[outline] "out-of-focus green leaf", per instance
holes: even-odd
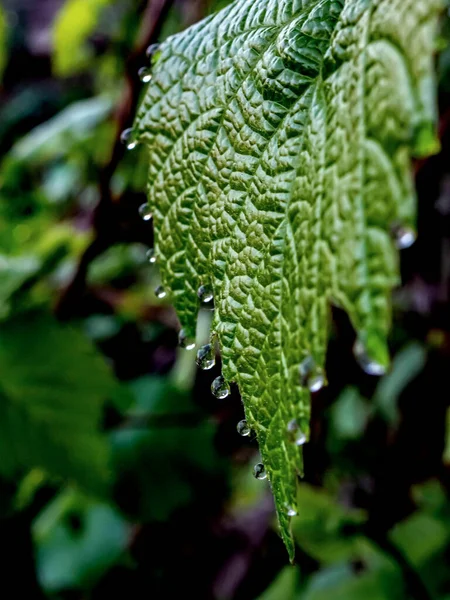
[[[0,386],[0,472],[9,478],[33,468],[41,468],[50,474],[75,481],[87,489],[97,492],[102,492],[109,479],[108,450],[106,439],[99,431],[99,422],[104,401],[112,394],[117,384],[106,364],[84,336],[78,331],[60,324],[41,314],[29,314],[2,324],[0,335],[0,370],[2,374]]]
[[[35,256],[22,256],[16,257],[0,255],[0,319],[4,317],[10,310],[10,305],[9,301],[11,296],[19,289],[28,278],[36,274],[39,270],[41,266],[41,261]]]
[[[392,540],[402,551],[408,559],[410,563],[416,567],[419,566],[442,550],[450,542],[450,531],[449,524],[442,520],[425,513],[417,512],[405,520],[395,525],[390,534]]]
[[[357,546],[360,536],[345,533],[343,527],[355,527],[365,522],[365,513],[360,510],[349,510],[339,505],[336,499],[323,490],[304,484],[300,484],[298,492],[298,505],[301,509],[297,516],[293,518],[293,535],[298,545],[308,554],[318,560],[326,563],[344,559],[354,557],[357,551]]]
[[[420,485],[414,486],[412,489],[412,496],[417,505],[424,511],[428,513],[437,515],[446,510],[450,510],[445,491],[441,484],[438,480],[432,479]]]
[[[102,10],[112,0],[66,0],[55,20],[53,34],[54,51],[53,56],[53,68],[56,75],[64,77],[78,72],[85,67],[92,55],[86,43],[89,37],[94,31]]]
[[[294,600],[296,596],[296,590],[298,578],[298,571],[290,566],[284,568],[265,592],[260,596],[258,600]]]
[[[119,502],[126,512],[143,520],[166,520],[174,510],[191,500],[193,480],[211,475],[220,463],[213,444],[215,431],[213,424],[205,421],[201,414],[192,404],[190,395],[179,391],[167,381],[156,377],[144,377],[131,384],[136,400],[134,406],[129,412],[129,423],[112,434],[114,461],[119,474],[117,487],[119,498]],[[129,498],[137,499],[137,505],[129,506]]]
[[[356,388],[350,387],[344,390],[336,402],[332,407],[331,414],[333,425],[333,429],[338,437],[344,439],[357,439],[362,433],[365,427],[370,414],[370,406],[366,400],[362,398],[359,392]]]
[[[377,386],[374,402],[387,421],[393,424],[398,420],[398,400],[401,393],[423,368],[426,360],[426,353],[424,348],[417,343],[412,343],[397,354],[393,362],[391,372],[384,376]]]
[[[403,600],[405,596],[401,572],[394,560],[387,556],[370,542],[361,538],[358,542],[358,559],[361,565],[359,569],[355,570],[351,563],[341,563],[322,569],[309,580],[305,592],[297,596],[298,600],[351,600]]]
[[[38,577],[45,590],[52,592],[68,588],[84,587],[93,583],[124,554],[131,528],[118,513],[108,505],[94,501],[74,490],[66,490],[54,499],[34,521],[33,534],[36,551]]]
[[[49,160],[67,149],[72,140],[78,141],[90,135],[93,128],[106,118],[112,109],[113,101],[111,97],[102,95],[73,103],[53,117],[35,128],[28,134],[20,139],[11,149],[10,157],[25,162],[38,156],[41,161]]]

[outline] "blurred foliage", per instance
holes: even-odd
[[[63,77],[73,74],[87,67],[92,59],[92,51],[87,43],[89,36],[93,34],[103,9],[112,0],[66,0],[56,17],[53,29],[53,43],[54,47],[53,64],[55,75]]]
[[[7,60],[7,22],[5,14],[2,6],[0,4],[0,82],[2,77],[3,73]]]
[[[306,477],[298,488],[299,513],[293,520],[298,563],[291,567],[277,532],[267,484],[251,477],[259,455],[253,437],[238,437],[235,424],[244,417],[236,389],[225,402],[213,399],[209,388],[221,365],[207,372],[196,371],[194,354],[177,348],[178,321],[167,302],[152,293],[159,282],[158,268],[145,255],[152,242],[152,226],[138,217],[138,207],[145,201],[146,155],[139,147],[121,157],[110,179],[111,206],[99,211],[103,183],[116,138],[118,107],[124,96],[125,63],[138,37],[146,2],[131,0],[108,2],[4,0],[0,21],[0,62],[5,61],[0,108],[0,539],[2,550],[0,595],[53,600],[195,596],[208,599],[315,600],[332,597],[344,600],[409,600],[416,597],[449,600],[450,504],[450,437],[448,379],[450,344],[448,261],[450,242],[450,141],[445,125],[450,105],[447,49],[440,57],[442,132],[442,155],[416,167],[420,210],[418,243],[402,255],[403,284],[394,297],[393,367],[382,380],[363,375],[351,356],[354,335],[345,318],[336,310],[327,367],[329,387],[314,398],[311,440],[306,449]],[[225,2],[207,3],[178,0],[167,13],[160,37],[170,34]],[[203,311],[197,337],[204,340],[211,312]],[[88,255],[85,277],[80,277],[80,260]],[[447,39],[448,22],[444,22],[443,39]]]

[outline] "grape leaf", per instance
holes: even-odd
[[[391,320],[390,291],[399,281],[397,246],[407,246],[414,238],[415,199],[410,160],[412,154],[422,156],[436,151],[435,122],[435,91],[432,60],[435,29],[441,3],[435,0],[238,0],[217,14],[166,40],[154,56],[153,75],[134,123],[134,140],[149,147],[149,206],[154,218],[156,249],[164,286],[174,303],[186,335],[194,335],[199,304],[196,291],[202,284],[213,290],[215,311],[212,334],[220,344],[225,379],[238,384],[244,402],[247,421],[256,433],[265,467],[274,493],[282,535],[292,558],[293,544],[289,528],[290,515],[295,511],[297,475],[303,471],[300,443],[309,438],[310,390],[317,390],[326,379],[323,371],[328,335],[330,302],[346,309],[358,335],[356,354],[368,373],[381,374],[388,365],[387,337]]]

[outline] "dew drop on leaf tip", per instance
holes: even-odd
[[[165,298],[167,294],[163,286],[161,285],[159,285],[155,290],[155,294],[157,298],[161,299]]]
[[[353,348],[353,352],[356,360],[359,365],[363,370],[363,371],[369,375],[376,376],[383,376],[386,372],[385,367],[369,357],[369,356],[364,345],[360,340],[356,340]]]
[[[150,221],[152,218],[152,213],[148,204],[144,203],[139,207],[138,211],[141,218],[145,221]]]
[[[138,142],[135,136],[135,132],[132,128],[128,128],[124,130],[123,130],[120,136],[120,138],[121,142],[125,145],[128,150],[131,150],[135,148],[138,144]]]
[[[201,302],[201,303],[206,304],[210,303],[213,299],[213,293],[209,286],[205,285],[201,285],[198,289],[197,293],[198,297]]]
[[[255,478],[259,480],[263,480],[267,478],[267,473],[263,464],[264,463],[258,463],[254,466],[253,470],[253,474]]]
[[[211,344],[207,344],[201,347],[200,347],[197,353],[196,361],[198,366],[203,370],[208,370],[214,367],[215,363],[215,356],[213,348]]]
[[[146,257],[149,263],[153,264],[156,263],[157,258],[156,257],[155,250],[152,248],[150,248],[146,253]]]
[[[227,397],[230,393],[230,386],[226,381],[223,376],[219,376],[212,382],[211,389],[212,393],[215,397],[219,399],[223,399]]]
[[[247,437],[251,434],[251,429],[248,424],[246,420],[245,419],[240,421],[239,421],[236,428],[239,435],[244,436],[242,437]]]
[[[178,342],[180,347],[185,349],[187,350],[191,350],[195,348],[195,340],[194,340],[187,335],[184,329],[181,329],[178,336]]]
[[[301,385],[308,388],[312,393],[317,392],[323,388],[325,384],[325,377],[323,369],[317,364],[312,356],[309,356],[304,359],[299,368],[300,374]]]
[[[138,76],[140,80],[144,83],[149,83],[152,77],[151,69],[147,67],[141,67],[138,71]]]

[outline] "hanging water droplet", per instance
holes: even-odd
[[[156,263],[157,258],[156,257],[155,250],[152,248],[146,252],[146,254],[147,260],[152,264]]]
[[[145,67],[141,67],[138,71],[138,75],[140,79],[143,83],[147,83],[151,80],[152,76],[151,68],[150,70],[149,68],[144,66]]]
[[[246,420],[245,419],[240,421],[239,421],[237,425],[237,430],[238,434],[244,437],[248,437],[251,433],[251,429],[248,424]]]
[[[123,131],[122,132],[120,138],[121,142],[125,145],[128,150],[131,150],[135,148],[138,144],[138,142],[135,136],[134,130],[132,128],[128,128]]]
[[[146,55],[149,60],[151,60],[154,55],[158,50],[160,45],[158,43],[154,43],[150,45],[149,45],[146,50]]]
[[[159,285],[155,290],[155,295],[160,299],[164,298],[167,294],[163,286],[161,285]]]
[[[307,356],[300,365],[299,369],[301,381],[301,385],[308,388],[313,393],[318,391],[324,387],[325,383],[325,377],[323,369],[317,364],[312,356]]]
[[[226,381],[223,376],[219,376],[212,382],[211,389],[212,393],[215,397],[219,399],[223,399],[227,397],[230,393],[230,386]]]
[[[313,372],[308,379],[308,386],[309,390],[313,393],[317,392],[323,388],[325,384],[325,377],[322,367],[316,366]]]
[[[149,203],[145,203],[140,206],[138,210],[141,217],[144,221],[148,221],[152,219],[152,213],[148,204]]]
[[[409,248],[414,244],[417,238],[416,232],[412,228],[405,226],[397,225],[392,228],[393,234],[396,242],[397,248],[401,250]]]
[[[255,478],[259,480],[263,480],[267,478],[267,473],[263,464],[262,463],[258,463],[254,466],[253,470],[253,474]]]
[[[207,344],[198,349],[196,361],[199,367],[203,370],[208,370],[215,366],[215,356],[213,348],[211,344]]]
[[[368,354],[364,345],[360,340],[356,340],[353,348],[353,352],[356,360],[360,366],[367,374],[375,376],[381,376],[385,374],[386,370],[384,366],[371,359]]]
[[[206,285],[201,285],[198,290],[197,294],[200,300],[203,304],[207,304],[213,300],[213,293],[210,287]]]
[[[300,429],[300,427],[295,419],[292,419],[287,426],[287,430],[290,437],[298,447],[304,445],[307,441],[307,437],[305,433]]]
[[[191,350],[195,348],[195,340],[194,340],[188,336],[184,330],[185,329],[181,329],[178,336],[178,340],[180,347],[181,347],[187,350]]]
[[[285,507],[287,516],[292,517],[294,517],[298,514],[296,510],[288,504],[286,502]]]
[[[307,440],[306,434],[299,429],[296,435],[295,439],[295,443],[297,446],[301,446],[305,444]]]

